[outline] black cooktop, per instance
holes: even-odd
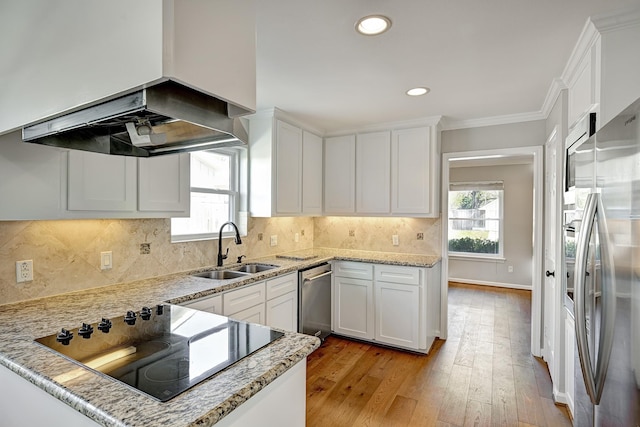
[[[130,311],[124,316],[106,319],[94,324],[85,324],[73,330],[62,329],[59,333],[40,338],[35,341],[83,366],[120,381],[154,398],[164,402],[217,373],[283,336],[283,333],[266,327],[180,306],[165,304],[151,308],[145,307],[138,312]]]

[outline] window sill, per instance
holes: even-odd
[[[493,262],[504,263],[506,260],[506,258],[499,256],[490,256],[475,254],[452,254],[451,251],[448,255],[448,259],[453,259],[470,261],[489,262]]]

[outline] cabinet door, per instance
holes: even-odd
[[[568,84],[568,122],[570,128],[586,113],[595,109],[600,101],[600,66],[599,61],[600,53],[600,42],[598,38],[588,50],[576,67],[569,79]]]
[[[391,159],[392,163],[392,213],[397,214],[432,214],[431,197],[431,191],[435,191],[436,182],[432,182],[432,169],[435,159],[431,158],[432,154],[429,128],[423,128],[409,129],[394,131],[393,135]]]
[[[195,300],[186,302],[181,304],[182,306],[198,310],[205,311],[210,313],[222,315],[223,312],[222,307],[222,295],[215,295],[213,296],[200,298]]]
[[[304,130],[303,132],[303,150],[302,173],[302,212],[307,215],[322,214],[322,180],[323,176],[322,159],[322,138]]]
[[[356,145],[356,209],[357,213],[386,214],[390,213],[390,151],[391,141],[390,132],[377,132],[358,135]]]
[[[265,282],[261,282],[256,284],[240,288],[223,294],[223,313],[225,316],[229,316],[259,304],[264,306],[265,298]]]
[[[325,138],[324,176],[324,196],[324,211],[328,214],[342,214],[355,213],[355,135],[350,135],[346,136]]]
[[[184,153],[151,158],[138,158],[138,210],[143,211],[157,211],[188,215],[190,204],[190,157],[188,153]]]
[[[101,211],[136,211],[136,158],[130,157],[98,154],[74,150],[70,150],[68,160],[68,210]]]
[[[236,320],[237,320],[264,325],[266,325],[265,316],[265,305],[266,304],[262,303],[227,316]]]
[[[334,277],[334,319],[333,326],[336,333],[357,338],[368,339],[370,340],[374,338],[374,321],[373,282],[366,280],[354,279],[350,278]]]
[[[275,166],[276,176],[276,210],[277,214],[299,214],[302,209],[302,133],[301,129],[284,122],[277,120],[275,152],[276,160]]]
[[[375,319],[375,340],[383,343],[415,349],[419,349],[419,331],[420,287],[415,285],[408,285],[396,283],[380,282],[375,282],[375,298],[377,303]]]
[[[293,332],[297,331],[298,317],[298,304],[297,291],[292,291],[290,292],[267,301],[266,304],[266,325],[271,327]]]

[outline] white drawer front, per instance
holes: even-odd
[[[293,273],[286,275],[277,277],[266,281],[266,286],[267,300],[286,294],[292,291],[297,291],[298,283],[298,278],[297,273]]]
[[[223,313],[225,316],[229,316],[235,313],[265,302],[265,282],[259,282],[259,283],[228,292],[223,295]]]
[[[182,306],[194,309],[208,312],[216,314],[222,314],[222,296],[220,295],[205,297],[183,303]]]
[[[333,264],[334,275],[340,277],[361,279],[364,280],[372,280],[373,276],[373,265],[365,263],[358,262],[344,261],[340,261]]]
[[[415,267],[410,267],[387,265],[375,265],[375,281],[404,284],[415,285],[420,285],[420,269]]]

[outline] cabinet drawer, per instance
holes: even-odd
[[[288,293],[294,291],[297,293],[298,282],[296,273],[280,276],[266,281],[266,299],[269,300],[274,298]]]
[[[254,285],[245,287],[223,294],[223,313],[225,316],[229,316],[243,310],[265,302],[265,282],[261,282]]]
[[[333,264],[334,276],[340,277],[361,279],[366,280],[373,280],[373,265],[365,263],[358,262],[344,261],[340,261]]]
[[[265,313],[265,304],[263,303],[235,313],[229,316],[234,319],[237,320],[264,325],[266,324]]]
[[[375,281],[404,284],[415,285],[420,285],[420,268],[388,265],[375,265]]]
[[[217,314],[222,314],[222,295],[215,295],[197,299],[180,304],[185,307],[212,313]]]

